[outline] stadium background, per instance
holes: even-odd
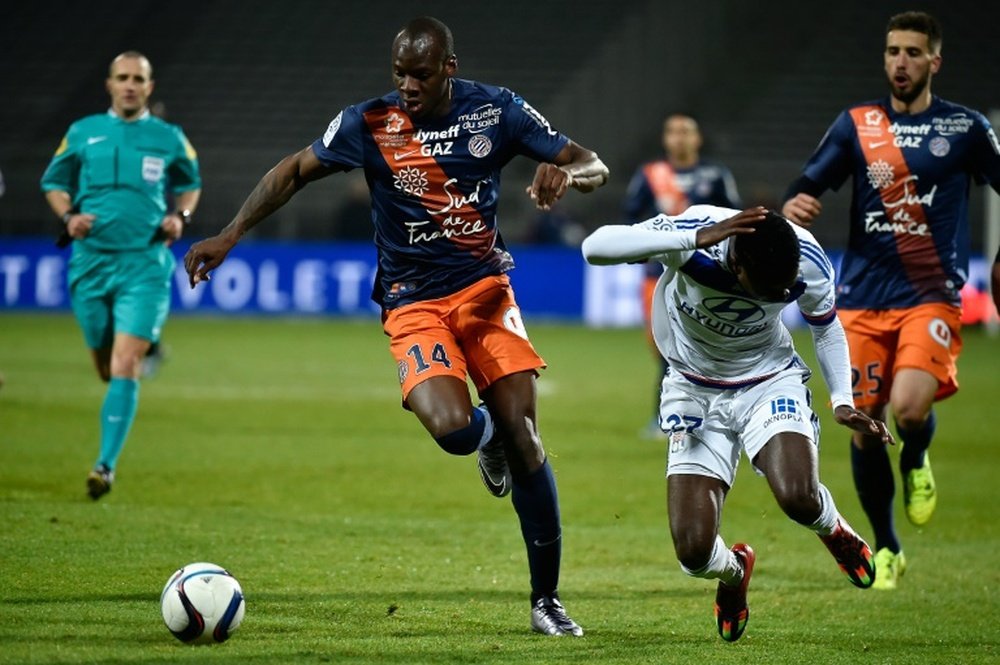
[[[1000,651],[996,503],[996,343],[973,326],[963,333],[962,394],[941,404],[935,468],[943,498],[931,529],[918,529],[899,519],[912,567],[897,594],[860,593],[845,582],[821,544],[779,514],[767,486],[745,463],[726,508],[724,535],[730,543],[746,539],[758,550],[751,628],[736,646],[717,639],[711,609],[714,587],[679,573],[663,515],[663,445],[637,440],[637,430],[648,419],[655,368],[640,330],[593,329],[528,320],[533,341],[551,365],[538,384],[546,447],[556,465],[567,541],[562,596],[589,633],[585,640],[537,640],[526,628],[524,548],[508,504],[488,498],[476,479],[473,460],[442,455],[400,404],[385,340],[372,321],[172,316],[167,329],[170,363],[142,388],[142,404],[115,493],[96,505],[82,492],[103,395],[70,315],[7,311],[4,259],[33,238],[57,259],[51,238],[59,226],[43,203],[37,181],[69,121],[107,107],[103,83],[109,59],[124,48],[142,48],[155,62],[159,99],[199,148],[207,188],[192,237],[224,225],[261,173],[286,153],[312,141],[340,106],[388,90],[388,45],[394,28],[416,13],[438,14],[455,29],[463,76],[510,85],[543,110],[555,125],[598,150],[614,171],[610,184],[590,196],[569,195],[566,207],[588,227],[617,217],[624,186],[637,161],[658,155],[660,117],[671,108],[699,113],[710,141],[705,156],[732,165],[746,198],[780,194],[841,107],[883,93],[879,55],[885,18],[906,3],[648,1],[453,3],[161,1],[16,2],[0,7],[0,166],[8,181],[0,205],[0,448],[0,663],[629,663],[851,663],[996,663]],[[223,648],[188,649],[166,633],[157,610],[161,584],[179,564],[208,560],[229,566],[248,593],[248,619]],[[995,29],[999,3],[913,3],[938,13],[945,28],[945,66],[934,91],[980,109],[1000,106]],[[344,175],[313,184],[256,233],[261,251],[296,244],[317,252],[352,247],[333,228],[350,183]],[[847,438],[823,408],[822,475],[851,523],[868,530],[851,482]],[[532,165],[514,162],[507,172],[502,225],[511,240],[534,219],[522,192]],[[846,194],[826,195],[827,219],[816,230],[831,250],[843,241]],[[527,265],[555,249],[521,246],[514,278],[525,277]],[[981,189],[973,193],[973,243],[981,248]],[[568,282],[568,267],[550,265],[543,282]],[[803,331],[796,344],[813,368],[812,345]]]
[[[0,249],[16,236],[51,236],[58,228],[40,193],[37,181],[67,125],[79,117],[108,107],[103,83],[111,57],[125,49],[136,48],[151,57],[157,86],[152,98],[183,128],[199,152],[205,187],[192,238],[213,232],[230,219],[259,176],[283,156],[310,143],[343,106],[390,91],[388,51],[393,33],[408,17],[428,13],[442,18],[455,33],[461,76],[511,87],[544,112],[553,125],[599,153],[613,173],[610,183],[590,196],[566,196],[561,211],[585,229],[619,220],[625,186],[638,163],[661,155],[659,132],[664,114],[681,109],[700,117],[706,141],[703,157],[730,165],[746,203],[776,203],[837,113],[848,104],[886,94],[880,55],[886,18],[897,10],[923,7],[938,16],[944,28],[944,66],[934,83],[935,93],[983,111],[1000,106],[996,74],[1000,69],[994,29],[1000,14],[1000,3],[954,2],[769,2],[652,0],[509,2],[272,2],[224,0],[162,2],[142,0],[87,3],[66,0],[10,4],[0,22],[0,87],[0,167],[6,179],[6,193],[0,200]],[[357,199],[360,172],[316,182],[251,234],[255,240],[362,242],[372,234],[363,200]],[[535,167],[529,160],[516,160],[507,168],[500,210],[502,231],[509,244],[533,241],[539,218],[522,192]],[[823,244],[834,252],[844,243],[848,188],[824,198],[826,213],[814,230]],[[975,190],[971,206],[973,251],[983,252],[983,193]]]

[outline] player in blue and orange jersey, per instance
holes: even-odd
[[[1000,191],[1000,149],[995,132],[981,113],[931,95],[931,80],[941,67],[941,31],[937,20],[924,12],[907,12],[892,17],[887,25],[884,64],[891,95],[887,98],[852,106],[839,115],[787,194],[783,214],[806,226],[822,211],[817,196],[853,176],[853,197],[849,237],[839,279],[838,308],[849,338],[855,401],[870,415],[881,420],[890,406],[903,444],[899,459],[908,520],[919,526],[929,521],[936,505],[936,488],[926,452],[936,427],[933,403],[957,392],[956,361],[961,348],[959,294],[968,273],[969,236],[967,206],[971,179]],[[894,477],[886,449],[880,440],[855,432],[851,447],[854,478],[860,501],[874,528],[876,543],[876,588],[894,589],[907,564],[893,522]]]
[[[741,208],[740,199],[733,176],[727,167],[701,160],[700,153],[703,141],[697,120],[686,113],[672,113],[664,120],[662,137],[665,158],[641,164],[629,183],[623,208],[626,223],[639,223],[658,214],[677,215],[693,205],[704,204],[732,208]],[[643,433],[645,437],[665,436],[660,428],[658,413],[659,409],[660,381],[667,369],[666,361],[657,351],[649,324],[654,288],[663,270],[663,265],[655,261],[645,262],[645,274],[642,290],[643,311],[647,321],[647,334],[652,351],[659,362],[659,373],[654,392],[654,417]]]
[[[379,267],[372,297],[383,309],[383,326],[398,368],[403,401],[446,453],[465,455],[478,451],[480,474],[489,491],[500,498],[510,492],[527,550],[531,579],[532,629],[551,635],[582,635],[582,628],[566,614],[557,594],[561,556],[561,526],[555,481],[537,430],[535,379],[544,362],[530,344],[506,273],[515,266],[498,230],[496,213],[501,168],[520,154],[540,162],[527,192],[539,208],[548,210],[571,187],[587,193],[605,182],[609,172],[597,156],[553,129],[541,114],[510,90],[455,77],[458,65],[451,31],[437,19],[423,17],[411,20],[394,38],[391,55],[395,92],[348,107],[338,114],[318,141],[281,161],[261,179],[232,222],[216,236],[194,244],[184,259],[192,286],[208,278],[242,236],[310,182],[335,173],[363,167],[370,191]],[[485,404],[474,408],[467,385],[470,376]]]

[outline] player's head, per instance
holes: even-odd
[[[940,69],[941,57],[942,34],[940,25],[934,17],[924,12],[910,11],[891,16],[886,29],[886,45],[884,55],[884,66],[891,92],[895,98],[907,104],[912,102],[929,90],[931,78]]]
[[[769,301],[786,301],[798,279],[800,254],[798,239],[791,222],[777,213],[768,210],[764,219],[754,226],[754,233],[733,235],[730,245],[730,263],[742,287],[756,298]]]
[[[397,34],[392,44],[392,78],[395,86],[409,115],[416,119],[436,117],[448,111],[450,103],[450,80],[457,70],[457,57],[454,52],[454,43],[451,31],[443,22],[431,17],[421,17],[410,20]]]
[[[692,165],[698,161],[699,153],[702,143],[702,138],[697,120],[690,115],[683,113],[673,113],[665,118],[664,122],[662,139],[664,148],[670,160],[685,165]]]
[[[129,119],[137,116],[145,110],[154,86],[151,64],[143,54],[137,51],[125,51],[114,58],[109,67],[109,73],[106,82],[106,88],[111,98],[112,109],[121,117]]]

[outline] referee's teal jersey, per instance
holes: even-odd
[[[166,213],[166,192],[178,193],[201,188],[201,182],[196,152],[178,126],[167,123],[146,111],[137,120],[125,121],[110,110],[106,113],[88,116],[72,123],[41,179],[42,191],[61,190],[71,194],[74,210],[96,216],[90,234],[74,243],[80,249],[99,251],[128,251],[149,248]]]

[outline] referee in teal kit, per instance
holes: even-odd
[[[152,68],[145,55],[129,50],[112,60],[106,84],[112,102],[108,113],[88,116],[71,125],[40,181],[48,204],[65,225],[64,238],[74,241],[68,272],[68,284],[73,309],[100,377],[109,384],[101,411],[100,454],[87,479],[88,495],[96,500],[111,490],[118,459],[137,411],[141,362],[152,342],[159,339],[170,305],[170,282],[176,262],[167,245],[180,237],[199,200],[201,184],[196,153],[179,128],[150,115],[147,103],[153,89]],[[174,209],[167,211],[166,194],[173,194]]]

